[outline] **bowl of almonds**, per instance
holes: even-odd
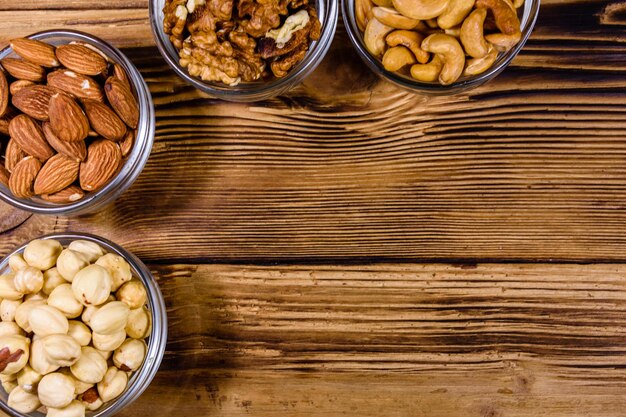
[[[117,245],[96,236],[67,233],[47,236],[33,240],[17,249],[0,262],[0,409],[14,416],[78,417],[88,415],[107,416],[115,414],[139,397],[154,378],[163,357],[167,338],[167,318],[163,298],[156,282],[145,265],[133,255]]]
[[[99,39],[87,34],[73,31],[56,30],[35,34],[27,38],[12,39],[7,47],[0,52],[0,199],[20,209],[38,213],[60,215],[81,214],[98,210],[109,204],[130,187],[145,166],[153,144],[155,124],[154,110],[150,93],[145,82],[136,68],[120,51]]]

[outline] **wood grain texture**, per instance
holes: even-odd
[[[420,264],[367,266],[269,267],[215,265],[154,267],[155,273],[167,301],[170,335],[165,359],[157,378],[144,396],[121,415],[132,416],[168,415],[245,416],[443,416],[489,417],[500,416],[622,416],[626,400],[623,394],[626,385],[626,298],[624,265],[519,265],[485,264],[466,266]]]

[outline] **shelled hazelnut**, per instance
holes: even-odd
[[[87,410],[94,411],[123,393],[133,372],[140,368],[147,354],[147,345],[144,340],[150,332],[151,316],[146,306],[147,292],[140,280],[134,279],[130,266],[122,256],[105,252],[98,244],[84,240],[73,241],[65,249],[58,241],[49,239],[31,241],[22,253],[14,255],[9,259],[9,270],[0,276],[0,383],[9,396],[7,405],[24,414],[43,409],[48,417],[83,416]]]

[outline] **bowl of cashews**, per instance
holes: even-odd
[[[350,38],[358,54],[370,69],[384,78],[406,89],[426,94],[454,94],[479,86],[502,72],[521,50],[532,31],[538,15],[540,0],[343,0],[343,18]]]

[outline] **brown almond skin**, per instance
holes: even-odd
[[[41,85],[34,85],[23,88],[13,95],[11,101],[14,107],[33,118],[40,121],[44,121],[48,120],[49,104],[51,97],[58,92],[49,86]]]
[[[0,117],[0,134],[7,135],[8,137],[9,133],[8,127],[11,120],[18,114],[16,110],[13,107],[9,106],[8,107],[4,115]]]
[[[93,142],[88,148],[87,158],[80,166],[79,180],[81,188],[86,191],[97,191],[106,185],[113,177],[116,174],[122,160],[121,152],[119,146],[115,143],[105,139],[100,139]]]
[[[78,178],[79,162],[74,159],[61,154],[57,154],[51,158],[43,165],[36,178],[34,185],[34,194],[53,194],[62,190],[69,186]]]
[[[12,172],[17,163],[23,159],[28,155],[22,150],[14,139],[12,139],[8,142],[5,154],[5,168],[10,172]]]
[[[104,101],[104,94],[99,84],[91,77],[68,70],[57,70],[47,74],[47,81],[48,85],[59,89],[68,93],[75,98],[84,99],[91,99],[99,101]]]
[[[21,79],[36,82],[42,82],[45,76],[45,71],[43,67],[20,59],[10,58],[3,58],[0,62],[6,71],[12,76],[17,79]]]
[[[68,44],[57,47],[56,52],[56,56],[63,66],[75,72],[86,75],[98,75],[107,69],[107,63],[101,55],[83,45],[77,44]]]
[[[125,71],[120,65],[116,63],[116,64],[113,65],[113,76],[115,77],[123,83],[126,87],[130,89],[130,82],[127,75]]]
[[[9,183],[10,173],[4,166],[0,165],[0,184],[2,184],[8,187]]]
[[[125,158],[131,153],[134,144],[136,133],[137,132],[133,130],[129,130],[124,137],[119,143],[120,149],[122,153],[122,157]]]
[[[9,89],[11,95],[15,95],[16,94],[24,88],[29,87],[35,85],[32,81],[24,80],[16,80],[10,84]]]
[[[55,67],[59,66],[59,62],[56,57],[55,52],[55,47],[51,45],[34,39],[17,38],[10,41],[10,45],[14,52],[24,59],[32,63],[45,67]]]
[[[42,165],[40,161],[32,156],[28,156],[20,161],[15,167],[9,179],[9,188],[14,195],[19,198],[29,198],[33,196],[33,186],[38,173],[40,170]]]
[[[0,117],[4,116],[7,110],[9,102],[9,94],[10,90],[8,82],[4,71],[0,70]]]
[[[127,125],[133,129],[137,128],[139,117],[139,108],[136,100],[129,88],[123,84],[120,80],[113,76],[111,76],[106,81],[104,89],[110,104],[113,109]]]
[[[39,124],[30,117],[24,114],[20,114],[11,120],[9,124],[9,131],[11,138],[15,140],[21,149],[28,154],[44,162],[55,154],[54,150],[50,147],[46,140]]]
[[[53,131],[48,121],[42,124],[42,130],[46,139],[52,148],[58,152],[79,162],[83,161],[87,155],[87,150],[85,141],[73,142],[69,142],[59,139]]]
[[[87,136],[89,132],[89,123],[87,118],[83,111],[74,99],[64,94],[57,93],[51,97],[49,105],[49,117],[50,125],[53,131],[59,139],[69,142],[78,142],[84,140]]]
[[[122,139],[126,133],[127,129],[125,124],[110,107],[103,103],[93,100],[83,100],[83,106],[91,126],[98,134],[105,138],[116,142]]]
[[[60,204],[67,204],[72,203],[84,198],[85,194],[83,190],[79,187],[75,185],[72,185],[54,194],[42,194],[41,198],[49,202]]]

